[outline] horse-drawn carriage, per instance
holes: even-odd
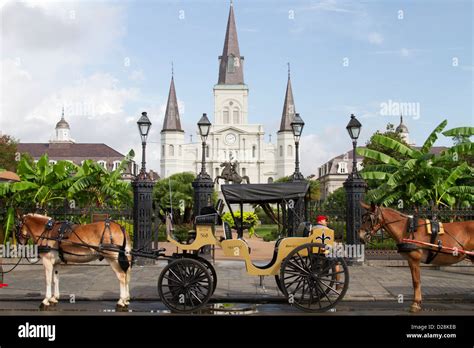
[[[347,290],[349,278],[348,269],[344,259],[330,253],[334,240],[334,231],[324,226],[312,228],[294,208],[304,200],[309,188],[308,182],[296,183],[253,184],[241,185],[221,185],[222,193],[235,222],[237,222],[232,206],[238,204],[242,213],[244,204],[277,205],[283,210],[283,221],[292,221],[292,227],[298,222],[298,228],[291,231],[282,228],[285,236],[276,241],[272,258],[267,264],[259,265],[252,262],[250,255],[251,250],[243,237],[243,214],[240,214],[240,223],[236,223],[237,233],[233,233],[229,224],[222,221],[221,216],[224,206],[223,200],[219,200],[217,207],[206,207],[195,219],[195,232],[185,244],[174,237],[171,215],[167,215],[166,226],[168,240],[180,250],[169,257],[162,249],[147,251],[132,248],[130,238],[120,225],[110,220],[84,225],[73,226],[67,222],[56,221],[46,215],[32,214],[24,215],[19,223],[16,235],[18,242],[24,244],[30,238],[38,246],[45,270],[46,280],[46,295],[40,307],[44,309],[59,303],[59,277],[56,267],[62,262],[82,263],[105,258],[116,274],[120,284],[120,298],[117,304],[118,309],[127,310],[130,299],[129,287],[132,256],[169,261],[158,278],[158,292],[163,303],[173,312],[186,313],[194,312],[205,306],[214,292],[218,281],[216,271],[210,262],[199,256],[199,250],[206,246],[219,246],[225,255],[245,261],[247,273],[252,276],[274,276],[278,287],[291,305],[305,311],[314,312],[326,311],[334,307],[344,296]],[[224,235],[216,238],[216,228],[222,224]]]
[[[174,312],[187,313],[195,311],[207,304],[215,289],[218,280],[213,265],[197,254],[202,247],[212,245],[222,248],[224,255],[245,261],[247,273],[251,276],[274,276],[278,287],[291,305],[308,312],[322,312],[333,308],[344,296],[347,290],[349,279],[348,268],[343,258],[333,256],[330,252],[334,242],[334,231],[324,227],[311,228],[309,223],[301,222],[292,237],[282,237],[276,241],[272,259],[265,265],[256,265],[251,259],[249,246],[243,238],[243,214],[240,214],[240,223],[236,223],[237,237],[233,234],[230,225],[226,222],[222,222],[221,216],[224,206],[220,200],[215,210],[195,218],[196,231],[189,243],[183,244],[174,237],[171,217],[167,216],[167,229],[168,241],[175,245],[181,252],[174,254],[159,276],[158,285],[158,292],[163,303]],[[232,215],[237,222],[231,205],[239,204],[241,213],[244,204],[278,204],[283,202],[294,201],[304,198],[308,190],[308,183],[277,183],[269,184],[225,185],[221,187],[224,198]],[[223,236],[217,239],[216,227],[222,224]]]

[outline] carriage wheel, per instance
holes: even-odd
[[[211,297],[214,293],[217,285],[217,275],[215,269],[211,263],[206,259],[202,257],[198,256],[194,257],[200,262],[203,263],[206,268],[209,272],[211,276],[212,280],[212,284],[213,284],[212,288]]]
[[[173,257],[186,257],[194,259],[204,264],[204,265],[207,269],[211,275],[213,284],[211,296],[213,295],[217,286],[217,274],[213,265],[206,259],[197,255],[198,254],[174,254]],[[169,263],[170,263],[174,260],[169,260],[168,264]]]
[[[191,313],[203,307],[208,301],[212,294],[213,283],[211,274],[206,267],[200,262],[196,260],[188,258],[180,258],[166,265],[159,277],[158,282],[158,292],[162,302],[173,312],[182,313]]]
[[[320,247],[323,245],[316,243],[312,243],[302,245],[296,248],[285,258],[280,271],[280,280],[282,291],[288,299],[289,303],[304,311],[311,312],[324,312],[334,307],[344,296],[348,288],[349,280],[348,266],[343,258],[335,258],[329,257],[320,249],[319,253],[312,252],[315,247]]]
[[[277,286],[281,293],[284,293],[282,287],[280,279],[280,276],[279,275],[275,275],[275,281],[277,285]]]

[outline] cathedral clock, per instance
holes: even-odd
[[[227,145],[231,145],[235,144],[236,140],[237,140],[237,136],[233,133],[228,133],[225,137],[225,142]]]

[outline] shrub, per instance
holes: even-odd
[[[254,235],[255,227],[259,222],[258,215],[252,212],[244,212],[243,215],[243,228],[248,230],[250,236]],[[228,222],[231,227],[232,228],[236,229],[236,223],[233,218],[230,212],[226,212],[222,217],[222,220]],[[240,224],[241,211],[236,211],[234,214],[237,221],[237,224]]]

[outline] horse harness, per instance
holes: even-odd
[[[409,252],[421,249],[427,250],[428,254],[427,258],[424,262],[425,264],[429,264],[440,254],[453,254],[442,250],[443,248],[442,242],[440,239],[436,240],[440,233],[440,222],[435,219],[433,219],[424,224],[425,226],[429,224],[431,228],[430,241],[431,244],[436,244],[437,246],[435,250],[432,248],[419,246],[413,243],[408,243],[406,242],[397,244],[397,252]],[[416,214],[412,216],[408,216],[407,229],[407,236],[415,240],[415,233],[420,226],[418,222],[419,218]],[[380,229],[389,224],[401,221],[401,219],[386,223],[381,211],[380,214],[382,216],[383,222],[382,223],[376,222],[376,214],[368,212],[370,215],[372,227],[372,231]],[[452,238],[463,248],[465,247],[453,236],[446,230],[444,232]]]
[[[121,246],[113,243],[113,235],[110,227],[111,219],[107,217],[104,221],[104,229],[101,236],[100,243],[98,246],[90,245],[82,240],[75,230],[77,225],[74,224],[69,221],[56,221],[53,219],[49,219],[45,224],[43,231],[36,241],[34,241],[38,246],[38,253],[47,253],[53,250],[57,251],[62,262],[67,263],[64,257],[64,254],[83,257],[87,255],[77,254],[63,250],[61,247],[61,242],[66,241],[70,244],[82,247],[91,248],[100,253],[102,251],[120,251]],[[27,227],[29,233],[33,238],[33,235],[28,225],[22,220],[17,227],[17,239],[19,238],[23,224]],[[45,245],[39,245],[39,240],[44,241],[53,241],[58,243],[56,247]],[[81,243],[72,242],[67,239],[73,234],[79,239]],[[110,244],[104,244],[104,238],[107,230],[109,233]],[[58,236],[51,236],[55,226],[60,225],[58,229]],[[125,229],[120,225],[123,234],[125,243]],[[99,260],[103,260],[104,256],[100,255]]]

